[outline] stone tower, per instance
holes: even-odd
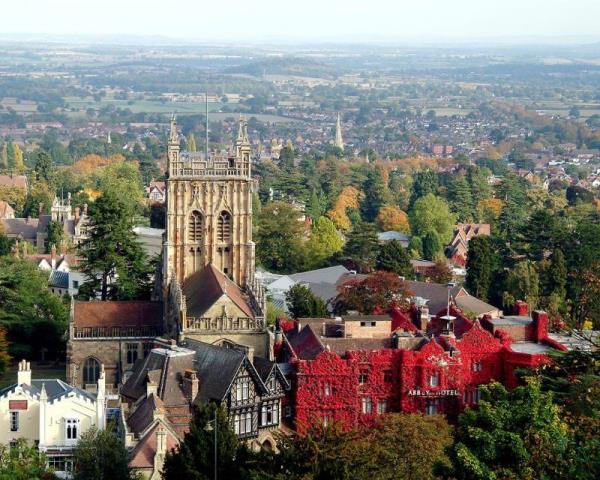
[[[251,177],[250,146],[245,122],[240,120],[238,135],[231,155],[214,155],[207,159],[202,152],[180,152],[176,121],[172,119],[168,143],[167,206],[165,257],[166,284],[174,274],[181,286],[188,277],[208,264],[212,264],[241,288],[245,288],[253,282],[255,269],[254,246],[252,239],[252,192],[255,184]]]
[[[341,129],[341,125],[340,116],[338,113],[337,118],[336,126],[335,141],[335,146],[343,150],[344,148],[344,144]]]
[[[255,279],[255,246],[252,240],[252,194],[255,184],[251,176],[251,149],[245,121],[240,119],[237,137],[229,153],[180,152],[176,120],[172,118],[167,150],[168,166],[166,185],[166,229],[163,250],[162,283],[166,332],[180,341],[191,338],[214,344],[233,343],[251,348],[264,357],[271,358],[272,350],[265,322],[266,301],[263,289]]]

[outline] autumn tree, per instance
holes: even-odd
[[[399,207],[391,205],[386,205],[381,208],[375,220],[375,222],[382,231],[399,231],[405,233],[410,233],[410,226],[407,214],[400,209]]]
[[[493,224],[497,221],[500,216],[502,210],[503,204],[502,200],[495,198],[491,198],[487,199],[481,200],[477,203],[476,209],[477,215],[478,220],[484,223]]]
[[[341,192],[335,202],[334,207],[326,214],[335,224],[339,229],[345,231],[349,230],[351,226],[351,222],[348,216],[348,209],[358,209],[360,204],[361,192],[353,186],[346,186]]]
[[[452,281],[453,277],[452,271],[446,262],[442,260],[437,260],[434,265],[429,271],[427,276],[430,281],[434,283],[446,284]]]
[[[407,306],[407,300],[411,295],[404,281],[397,274],[390,272],[376,272],[365,277],[350,280],[337,287],[338,293],[333,303],[336,313],[343,313],[350,310],[359,312],[365,314],[370,314],[377,308],[386,310],[394,306]]]

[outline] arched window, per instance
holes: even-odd
[[[95,384],[99,378],[100,370],[100,363],[95,359],[90,357],[85,360],[83,371],[83,384]]]
[[[188,235],[189,241],[194,242],[200,242],[202,237],[202,233],[203,223],[202,214],[197,211],[193,211],[190,216],[189,221],[189,226]]]
[[[231,235],[231,216],[227,211],[222,211],[220,215],[219,214],[217,233],[217,240],[220,242],[229,242]]]

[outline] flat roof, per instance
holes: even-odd
[[[511,344],[511,347],[514,352],[522,353],[535,354],[545,353],[553,349],[549,345],[532,342],[522,341],[524,342],[516,342]]]
[[[528,316],[506,316],[502,317],[496,318],[492,320],[493,325],[498,326],[526,326],[532,323],[533,319]]]

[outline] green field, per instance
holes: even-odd
[[[66,97],[65,100],[69,108],[74,109],[82,113],[89,108],[99,109],[113,104],[114,108],[129,109],[135,113],[143,112],[146,113],[168,113],[175,112],[179,114],[199,114],[204,113],[206,108],[204,103],[181,102],[164,102],[148,100],[133,100],[131,103],[127,100],[109,99],[103,99],[99,103],[90,98],[83,99],[76,97]],[[208,103],[209,112],[220,109],[222,104],[218,103]]]

